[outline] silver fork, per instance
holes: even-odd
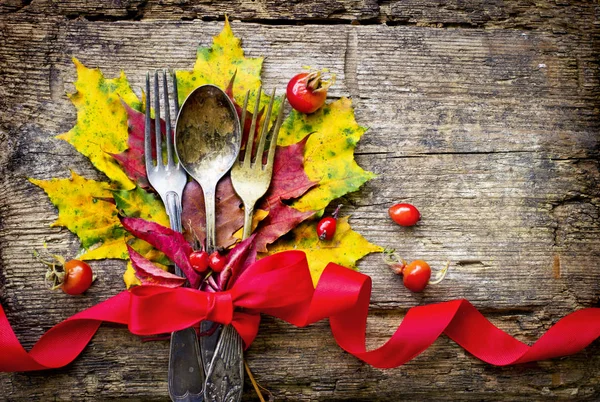
[[[233,187],[242,200],[244,205],[245,215],[243,237],[244,239],[250,236],[252,228],[252,218],[256,202],[266,193],[270,185],[273,169],[273,164],[277,139],[281,125],[285,103],[285,96],[282,102],[276,122],[272,132],[271,140],[269,146],[266,164],[263,164],[263,157],[270,118],[275,97],[275,90],[273,90],[267,112],[259,138],[258,145],[254,162],[252,160],[254,137],[260,97],[262,88],[259,86],[257,101],[255,107],[245,151],[244,158],[241,162],[235,163],[231,171],[231,179]],[[242,121],[245,121],[245,108],[242,113]],[[248,94],[246,94],[245,104],[247,104]]]
[[[152,122],[150,108],[150,71],[146,77],[146,92],[147,98],[145,120],[145,166],[148,180],[152,186],[159,194],[165,206],[170,222],[171,229],[182,232],[181,215],[181,204],[182,194],[187,181],[187,175],[179,163],[174,160],[173,139],[172,141],[167,75],[163,69],[162,74],[163,82],[164,112],[167,161],[165,165],[162,150],[162,136],[160,118],[160,97],[158,72],[154,72],[155,151],[156,155],[156,164],[152,157],[153,146],[151,132],[151,126]],[[168,376],[168,383],[169,395],[173,401],[191,401],[198,402],[204,400],[204,371],[201,360],[196,332],[194,328],[188,328],[183,330],[172,332],[171,337]],[[175,73],[172,73],[173,87],[173,93],[176,115],[179,110],[177,94],[177,84]],[[183,276],[179,267],[175,265],[175,274]]]
[[[262,88],[259,88],[243,161],[234,163],[231,172],[231,178],[234,189],[244,203],[245,215],[243,240],[251,235],[252,218],[255,204],[268,190],[272,177],[274,156],[279,130],[281,126],[285,101],[284,97],[272,135],[269,147],[266,165],[262,162],[270,118],[275,97],[275,90],[273,90],[259,139],[254,163],[252,159],[255,127],[256,128],[259,103]],[[208,371],[205,389],[207,401],[239,401],[242,397],[244,372],[243,361],[243,341],[233,326],[229,325],[223,328]],[[245,99],[242,113],[241,122],[244,124],[249,95],[247,92]]]

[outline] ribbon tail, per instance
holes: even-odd
[[[127,323],[130,297],[129,292],[125,291],[56,325],[43,335],[33,347],[29,353],[24,349],[14,333],[1,306],[0,307],[0,343],[3,347],[0,356],[0,371],[6,372],[19,371],[27,371],[57,368],[62,367],[72,362],[85,348],[103,321],[123,324]]]
[[[366,326],[371,293],[371,284],[369,278],[331,263],[325,270],[318,284],[304,320],[290,320],[293,324],[303,326],[328,316],[334,338],[340,347],[356,357],[377,368],[390,368],[402,365],[420,354],[444,333],[478,359],[497,366],[510,365],[553,358],[577,353],[586,347],[600,336],[600,308],[588,308],[571,313],[556,323],[532,346],[526,345],[495,326],[489,321],[467,300],[457,300],[410,308],[400,325],[387,342],[380,347],[370,351],[366,351]]]

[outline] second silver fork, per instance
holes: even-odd
[[[162,73],[163,83],[166,154],[166,164],[163,157],[162,136],[160,110],[159,81],[158,72],[154,72],[154,114],[155,142],[153,147],[151,129],[152,121],[150,103],[150,72],[146,77],[146,92],[147,96],[146,109],[144,152],[145,156],[145,165],[148,181],[159,194],[165,206],[170,222],[171,229],[182,232],[181,215],[181,203],[183,191],[187,181],[187,175],[175,157],[171,130],[170,107],[168,89],[167,74],[163,69]],[[205,374],[200,354],[196,332],[194,328],[188,328],[183,330],[172,332],[171,337],[168,376],[168,383],[169,395],[173,401],[182,401],[199,402],[204,400],[204,384]],[[177,94],[177,84],[175,73],[172,74],[175,111],[178,115],[179,108]],[[179,267],[175,266],[176,275],[183,276]],[[153,161],[153,152],[156,156],[156,165]]]

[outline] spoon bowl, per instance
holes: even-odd
[[[191,92],[184,102],[178,115],[175,130],[175,149],[180,162],[183,167],[202,187],[204,194],[206,214],[206,249],[209,253],[215,250],[216,246],[215,225],[215,195],[217,182],[231,169],[233,163],[237,160],[241,144],[242,135],[239,119],[233,103],[224,91],[213,85],[203,85]]]

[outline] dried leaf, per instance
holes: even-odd
[[[66,141],[75,147],[77,151],[88,157],[94,166],[122,188],[127,189],[132,189],[134,185],[110,154],[120,154],[127,149],[128,132],[127,127],[127,113],[120,100],[122,100],[136,109],[141,109],[141,104],[129,85],[124,73],[114,79],[105,79],[103,75],[99,69],[89,69],[77,60],[73,59],[79,77],[75,83],[76,92],[69,96],[71,100],[77,109],[77,124],[69,131],[56,137]]]
[[[192,268],[189,259],[192,249],[181,233],[172,230],[161,225],[138,218],[129,218],[125,217],[120,219],[124,227],[133,235],[147,242],[162,252],[176,264],[179,266],[190,282],[190,286],[196,288],[199,286],[201,278]]]
[[[123,152],[116,154],[111,154],[119,163],[129,178],[140,187],[146,188],[150,187],[147,177],[145,166],[144,151],[145,121],[145,114],[130,108],[127,104],[123,103],[125,109],[128,117],[128,138],[127,142],[128,148]],[[152,125],[152,134],[153,144],[155,144],[154,137],[154,125]],[[152,149],[156,149],[153,145]]]
[[[58,218],[51,226],[64,226],[80,238],[83,248],[90,250],[79,258],[86,259],[119,258],[127,258],[127,252],[124,239],[125,231],[119,221],[116,205],[103,199],[111,199],[113,189],[108,183],[85,179],[73,172],[70,179],[60,179],[42,180],[28,179],[34,184],[42,188],[48,195],[51,201],[58,209]]]
[[[172,274],[157,267],[144,257],[128,246],[128,250],[133,268],[134,268],[136,276],[142,285],[156,285],[173,288],[182,286],[185,282],[185,278]]]
[[[315,211],[307,211],[303,212],[284,204],[279,200],[269,204],[268,207],[262,206],[267,209],[269,213],[263,221],[259,229],[256,233],[255,246],[258,252],[267,252],[267,245],[272,243],[280,237],[287,233],[299,224],[315,215]]]
[[[119,259],[128,259],[126,244],[126,237],[124,229],[120,228],[124,232],[124,237],[112,239],[107,239],[91,247],[77,257],[79,260],[97,260],[110,258]]]
[[[127,245],[133,249],[145,258],[153,262],[155,266],[156,266],[164,271],[169,271],[169,266],[173,264],[164,254],[145,241],[134,237],[128,234],[130,238],[127,242]],[[127,268],[123,275],[123,279],[128,289],[132,286],[142,284],[136,276],[135,270],[131,264],[131,261],[128,261]]]
[[[241,207],[242,203],[241,199],[236,195],[232,185],[230,177],[226,176],[217,184],[216,199],[216,235],[217,233],[216,246],[226,248],[234,244],[236,240],[234,233],[243,226],[244,220],[244,213]],[[195,235],[201,244],[205,244],[205,224],[206,220],[205,216],[204,197],[202,189],[197,182],[193,181],[187,184],[182,197],[182,223],[186,234],[186,238],[189,242],[193,242]]]
[[[351,229],[348,223],[348,217],[338,218],[336,233],[331,241],[321,241],[317,235],[314,221],[302,223],[287,235],[268,248],[268,255],[274,254],[281,251],[292,249],[304,251],[307,257],[312,278],[315,285],[324,269],[330,261],[349,268],[356,269],[356,262],[361,258],[370,253],[384,251],[381,247],[371,244],[359,234]]]
[[[308,115],[293,111],[283,123],[278,139],[278,145],[287,145],[295,143],[303,139],[308,133],[313,133],[307,141],[304,156],[304,169],[309,179],[318,182],[317,186],[310,190],[297,201],[291,205],[302,211],[315,210],[322,210],[333,200],[351,192],[358,190],[361,185],[376,176],[372,173],[364,170],[354,162],[354,150],[358,141],[366,129],[356,123],[350,99],[342,98],[336,101],[326,105],[313,114]]]
[[[298,142],[287,146],[277,146],[273,168],[273,177],[268,191],[264,197],[263,205],[270,203],[275,203],[280,200],[287,200],[296,198],[301,196],[318,183],[315,181],[311,181],[306,174],[304,168],[304,152],[306,143],[309,137],[308,136]]]
[[[235,246],[227,255],[227,263],[223,270],[219,275],[217,283],[220,290],[224,290],[231,287],[240,274],[242,273],[246,259],[247,258],[254,240],[254,235],[251,236]]]

